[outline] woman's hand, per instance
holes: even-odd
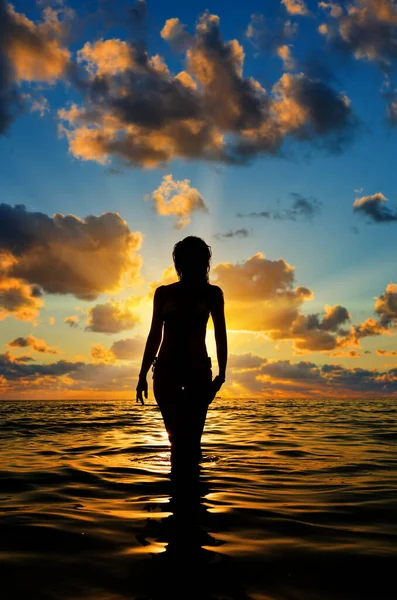
[[[139,377],[138,383],[136,389],[136,402],[141,402],[142,405],[144,405],[143,394],[146,400],[148,396],[148,386],[147,382],[146,377]]]

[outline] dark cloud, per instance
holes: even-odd
[[[4,0],[0,0],[0,135],[5,133],[12,122],[16,112],[20,106],[20,100],[13,80],[11,64],[6,53],[6,36],[8,24],[8,13],[6,8],[6,4]]]
[[[45,341],[37,338],[31,335],[25,337],[20,337],[16,338],[7,344],[9,347],[20,348],[24,348],[31,347],[35,352],[43,353],[58,354],[60,351],[47,345]]]
[[[242,228],[237,230],[224,233],[218,233],[214,235],[214,239],[215,238],[219,240],[225,239],[240,238],[245,238],[249,236],[250,235],[250,231],[244,228]]]
[[[350,54],[357,59],[372,61],[379,63],[383,69],[388,71],[397,58],[397,8],[395,0],[353,0],[349,3],[322,2],[318,4],[328,12],[329,17],[326,23],[320,26],[320,32],[330,40],[340,49]]]
[[[380,317],[380,325],[383,327],[388,327],[391,325],[397,325],[397,284],[388,284],[388,285],[382,295],[376,300],[374,309],[376,314]]]
[[[140,316],[132,310],[136,307],[136,303],[133,298],[131,301],[119,302],[110,300],[103,304],[99,304],[88,310],[89,316],[87,322],[86,330],[99,333],[113,334],[136,327],[141,321]]]
[[[329,397],[344,395],[350,392],[358,392],[361,396],[365,393],[371,394],[376,393],[380,394],[397,392],[397,369],[384,371],[356,368],[347,368],[337,364],[326,364],[321,366],[309,361],[271,360],[259,356],[249,355],[249,361],[245,361],[247,355],[231,355],[232,359],[229,369],[228,381],[232,381],[234,385],[242,386],[244,392],[271,395],[273,391],[286,391],[290,394],[308,396],[314,394]]]
[[[18,319],[28,321],[34,321],[38,315],[40,309],[43,305],[41,298],[41,291],[35,286],[27,284],[22,281],[7,276],[7,269],[1,265],[1,251],[0,254],[0,319],[4,318],[11,315]]]
[[[381,356],[397,356],[397,352],[395,351],[389,351],[382,349],[377,349],[375,353]]]
[[[273,213],[269,211],[262,211],[258,212],[252,212],[244,214],[239,212],[236,216],[239,217],[250,217],[254,218],[258,217],[263,218],[271,218],[273,215]]]
[[[18,380],[26,378],[30,378],[34,379],[44,377],[57,377],[70,374],[79,370],[84,366],[84,362],[72,362],[63,360],[55,363],[45,364],[38,364],[32,365],[16,360],[8,352],[4,354],[0,354],[0,377],[2,376],[6,380]]]
[[[39,289],[52,294],[72,294],[79,298],[87,300],[96,298],[100,293],[117,289],[125,276],[131,280],[137,275],[140,267],[140,257],[136,252],[140,247],[142,238],[141,234],[131,232],[126,222],[116,213],[105,213],[97,217],[91,215],[81,219],[73,215],[56,214],[52,217],[39,212],[31,212],[21,205],[12,206],[0,203],[0,251],[9,255],[11,259],[4,271],[4,277],[11,281],[22,281],[32,285],[32,295],[39,295]]]
[[[78,328],[79,326],[79,317],[76,315],[72,315],[74,316],[70,316],[64,319],[64,322],[72,328]]]
[[[293,200],[291,208],[266,210],[257,212],[243,213],[237,213],[237,217],[267,218],[277,220],[302,221],[311,221],[316,216],[321,213],[321,209],[322,203],[313,197],[306,198],[298,193],[291,193]]]
[[[395,211],[390,210],[385,204],[387,202],[387,198],[381,193],[377,193],[372,195],[359,198],[354,201],[353,206],[353,211],[366,216],[376,223],[383,223],[397,221],[397,210]]]
[[[86,73],[75,80],[85,98],[82,106],[73,106],[58,113],[63,123],[61,129],[69,141],[69,149],[77,158],[105,163],[114,157],[130,165],[155,166],[178,157],[243,164],[261,153],[278,153],[287,138],[309,142],[320,141],[320,145],[332,151],[339,151],[352,134],[356,121],[347,98],[319,80],[300,74],[285,74],[269,93],[255,79],[243,77],[244,50],[236,39],[226,43],[222,38],[217,16],[205,12],[199,19],[194,36],[184,35],[186,69],[174,76],[158,55],[151,57],[143,46],[114,39],[87,44],[79,54],[81,63],[86,65]],[[182,26],[177,19],[169,19],[162,32],[164,38],[181,45]],[[116,45],[125,54],[122,62],[113,60]]]

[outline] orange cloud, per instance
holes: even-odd
[[[29,321],[35,321],[40,309],[44,303],[42,299],[40,290],[35,286],[27,284],[17,279],[10,277],[6,277],[5,273],[0,270],[0,320],[10,316],[20,320]]]
[[[174,215],[179,219],[176,225],[176,229],[181,229],[191,222],[191,218],[192,213],[197,211],[207,213],[208,211],[203,198],[196,188],[192,188],[188,179],[177,181],[173,180],[172,174],[164,176],[162,182],[158,188],[152,193],[152,197],[157,213],[165,216]]]
[[[105,40],[101,39],[92,44],[88,41],[82,49],[77,52],[77,62],[84,63],[87,69],[92,75],[101,76],[108,74],[115,74],[124,71],[133,66],[133,56],[129,45],[125,42],[118,39],[111,39]]]
[[[61,9],[55,10],[49,7],[45,8],[43,12],[43,20],[37,23],[33,22],[24,15],[18,12],[9,4],[6,11],[6,23],[4,48],[13,68],[16,81],[52,82],[64,75],[70,61],[70,51],[64,46],[67,29],[67,22],[74,14],[68,9]]]
[[[290,46],[289,46],[285,44],[280,46],[277,49],[277,54],[282,61],[283,61],[284,68],[287,70],[291,70],[295,69],[296,64],[291,52]]]
[[[79,325],[79,319],[78,315],[72,315],[64,319],[64,322],[70,326],[72,328],[77,328]]]
[[[282,0],[282,5],[283,3],[288,13],[292,15],[299,15],[304,16],[308,14],[308,10],[304,0]]]

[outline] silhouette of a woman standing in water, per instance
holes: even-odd
[[[227,341],[223,293],[219,287],[209,283],[211,249],[200,237],[190,236],[175,244],[173,252],[174,265],[179,278],[179,282],[158,287],[154,294],[152,322],[145,348],[135,399],[143,404],[148,394],[147,373],[153,363],[153,389],[156,401],[161,411],[171,446],[171,464],[189,461],[199,462],[201,455],[201,440],[208,407],[225,380],[227,357]],[[219,374],[212,380],[211,360],[208,355],[205,340],[207,322],[211,313],[214,325]]]

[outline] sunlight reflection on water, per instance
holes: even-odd
[[[137,406],[127,401],[1,401],[0,406],[0,515],[0,562],[5,600],[33,599],[91,600],[120,598],[142,600],[177,597],[216,600],[270,600],[393,599],[391,579],[396,567],[397,409],[393,401],[267,400],[217,400],[211,407],[203,440],[204,457],[199,478],[185,472],[177,479],[170,477],[169,444],[156,405]],[[184,589],[180,573],[190,577],[189,587]]]

